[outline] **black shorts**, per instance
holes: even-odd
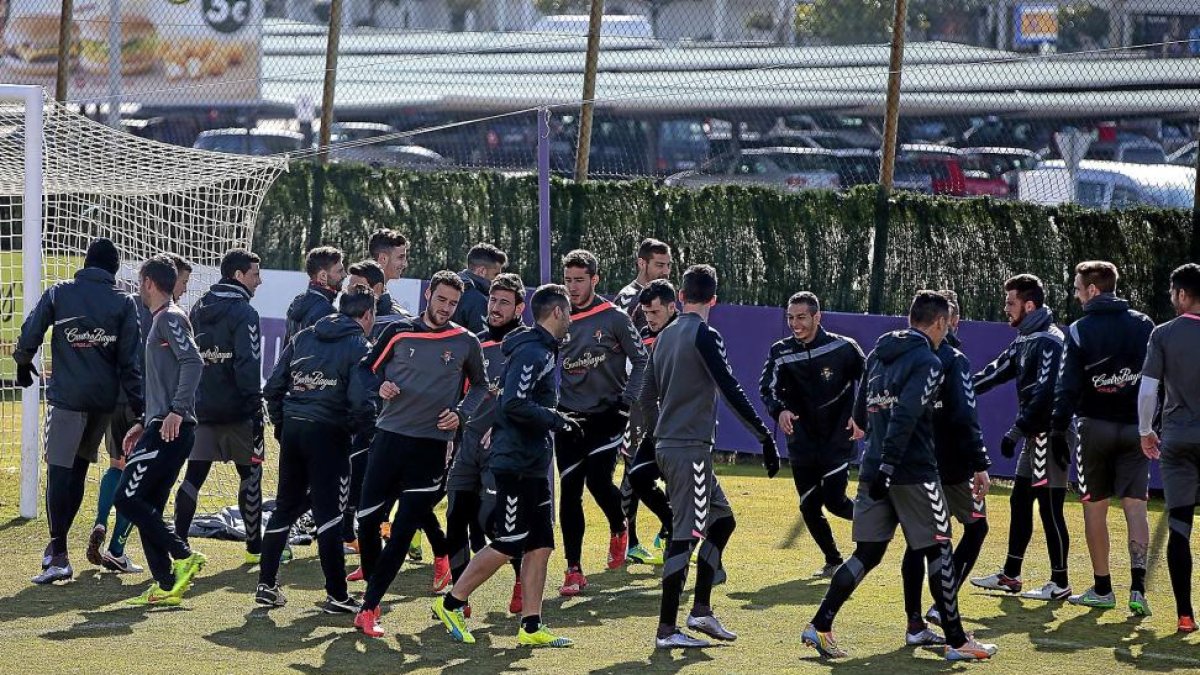
[[[1090,418],[1079,418],[1079,429],[1078,476],[1082,502],[1094,502],[1116,497],[1148,500],[1149,461],[1141,449],[1137,424],[1125,424]]]
[[[110,418],[109,426],[105,433],[104,441],[107,453],[111,459],[118,460],[125,458],[122,446],[124,437],[133,426],[142,422],[142,418],[134,414],[133,408],[125,403],[117,407]]]
[[[801,502],[819,486],[830,481],[839,482],[844,488],[847,483],[852,452],[839,448],[830,448],[824,451],[794,451],[789,447],[789,462],[797,492]]]
[[[555,449],[556,459],[561,478],[565,478],[575,473],[587,473],[585,463],[604,462],[615,468],[617,455],[624,451],[628,421],[628,417],[614,410],[580,415],[580,433],[556,433],[555,438]]]
[[[542,477],[533,477],[507,473],[498,473],[488,476],[495,482],[495,494],[484,503],[492,507],[487,519],[490,544],[493,549],[507,556],[520,557],[529,551],[554,548],[553,519],[553,499],[548,478]]]
[[[441,492],[445,475],[447,442],[443,439],[414,438],[378,429],[368,455],[357,518],[362,520],[381,510],[406,492],[437,494]],[[387,520],[387,513],[376,516]]]

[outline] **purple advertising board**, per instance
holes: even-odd
[[[729,360],[735,375],[764,419],[766,414],[758,394],[758,383],[770,345],[789,334],[783,309],[757,306],[719,305],[713,308],[710,318],[711,324],[724,335]],[[1000,477],[1013,477],[1017,459],[1006,459],[999,454],[999,441],[1016,416],[1017,409],[1014,385],[1002,385],[978,398],[979,416],[985,442],[993,463],[991,474]],[[973,370],[977,372],[998,355],[1016,336],[1016,331],[1004,323],[962,321],[958,333]],[[822,325],[828,330],[855,339],[867,354],[879,336],[886,332],[905,327],[905,318],[824,312]],[[751,435],[723,404],[720,408],[717,444],[718,450],[756,453],[762,451]],[[264,378],[268,376],[281,348],[286,323],[283,319],[263,317],[262,322],[264,341]],[[1157,461],[1151,467],[1151,487],[1157,489],[1161,487]],[[777,433],[781,451],[786,445],[782,433]],[[774,429],[775,422],[768,420],[768,426]]]

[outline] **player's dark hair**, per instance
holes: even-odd
[[[921,290],[916,293],[909,311],[909,321],[912,326],[928,326],[934,323],[940,318],[949,319],[950,311],[950,304],[946,297],[937,291],[929,290]]]
[[[699,264],[689,267],[682,277],[682,293],[686,303],[703,304],[710,302],[716,297],[717,285],[717,273],[714,267],[707,264]]]
[[[445,285],[458,290],[460,294],[465,291],[465,287],[464,283],[457,273],[447,270],[442,270],[434,274],[431,278],[429,285],[429,291],[431,295],[435,292],[439,286]]]
[[[671,255],[671,250],[670,246],[664,242],[653,238],[645,238],[638,247],[637,257],[643,260],[650,261],[654,255]]]
[[[677,299],[676,289],[670,281],[666,279],[657,279],[652,281],[641,290],[638,297],[639,304],[649,306],[656,298],[664,306],[674,304]]]
[[[163,254],[170,259],[178,275],[184,272],[192,272],[194,267],[182,256],[175,253],[168,252]]]
[[[489,289],[489,296],[497,291],[507,291],[513,293],[516,305],[524,303],[524,285],[522,280],[517,274],[511,273],[505,273],[499,275],[493,280]]]
[[[1194,263],[1187,263],[1177,268],[1171,273],[1170,282],[1172,288],[1183,291],[1194,301],[1200,300],[1200,264]]]
[[[811,314],[815,314],[821,312],[820,302],[816,294],[809,291],[800,291],[792,295],[788,301],[788,306],[799,304],[804,304],[808,306]]]
[[[1094,260],[1079,263],[1075,268],[1075,273],[1079,275],[1085,288],[1090,285],[1095,285],[1101,293],[1111,293],[1115,292],[1119,276],[1117,268],[1112,262]]]
[[[467,267],[469,269],[481,266],[489,266],[498,265],[503,268],[507,263],[507,255],[497,247],[489,243],[481,242],[473,246],[468,253],[467,258]]]
[[[220,264],[220,273],[223,279],[233,279],[235,274],[239,272],[244,274],[249,272],[253,264],[261,264],[260,256],[245,249],[236,248],[229,251],[224,255]]]
[[[373,260],[364,260],[351,265],[347,270],[350,275],[358,276],[364,278],[368,283],[370,287],[386,283],[385,275],[381,266]]]
[[[1031,274],[1020,274],[1005,280],[1004,291],[1015,291],[1019,299],[1023,302],[1029,301],[1039,308],[1043,306],[1045,301],[1045,292],[1041,279]]]
[[[539,321],[549,316],[553,311],[555,307],[561,307],[564,312],[570,312],[570,300],[565,286],[557,284],[546,284],[537,288],[532,295],[530,302],[532,315],[535,321]]]
[[[370,288],[362,284],[355,284],[340,295],[338,308],[340,313],[351,318],[359,319],[375,308],[376,298]]]
[[[598,273],[599,265],[598,260],[594,254],[586,250],[578,249],[569,252],[562,258],[562,266],[565,268],[579,268],[586,269],[589,276],[596,276]]]
[[[310,278],[315,277],[319,272],[328,270],[342,261],[343,257],[343,252],[338,248],[331,246],[322,246],[312,249],[307,253],[305,261],[305,271]]]
[[[381,229],[374,232],[370,237],[368,243],[368,251],[370,256],[374,259],[384,253],[389,252],[388,249],[408,245],[407,239],[397,231],[389,229]]]
[[[172,294],[177,280],[178,274],[174,261],[167,254],[162,254],[151,257],[144,261],[139,270],[139,277],[147,279],[152,282],[156,290],[169,296]]]

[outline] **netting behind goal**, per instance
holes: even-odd
[[[41,251],[23,250],[23,235],[26,118],[23,104],[0,100],[0,340],[4,358],[0,360],[0,480],[14,479],[21,474],[21,391],[14,383],[15,365],[11,358],[26,308],[37,300],[23,295],[25,256],[41,256],[41,289],[70,278],[81,266],[89,241],[104,236],[116,242],[122,257],[121,279],[133,291],[137,268],[146,257],[170,251],[185,257],[194,267],[187,293],[180,301],[186,310],[218,277],[219,260],[229,248],[249,245],[258,208],[266,189],[286,164],[284,158],[256,158],[185,149],[139,138],[108,128],[49,100],[44,103]],[[205,492],[226,503],[236,503],[236,473],[217,469]],[[42,351],[43,376],[53,375],[48,339]]]

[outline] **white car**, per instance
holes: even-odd
[[[840,181],[832,151],[819,149],[790,147],[750,148],[715,158],[695,170],[682,172],[664,179],[664,185],[697,188],[716,185],[754,185],[794,192],[807,189],[840,189]]]
[[[1166,208],[1192,209],[1194,202],[1196,171],[1189,167],[1083,160],[1077,173],[1075,202],[1082,206],[1105,210],[1142,205]],[[1037,169],[1017,173],[1017,192],[1019,200],[1046,205],[1056,205],[1070,201],[1070,186],[1067,168],[1061,159],[1043,162]]]
[[[654,31],[648,19],[642,15],[604,15],[601,20],[600,35],[607,37],[618,37],[648,39],[654,39]],[[589,25],[589,16],[585,14],[578,15],[557,15],[545,16],[538,20],[529,31],[534,34],[541,33],[551,33],[587,36]]]

